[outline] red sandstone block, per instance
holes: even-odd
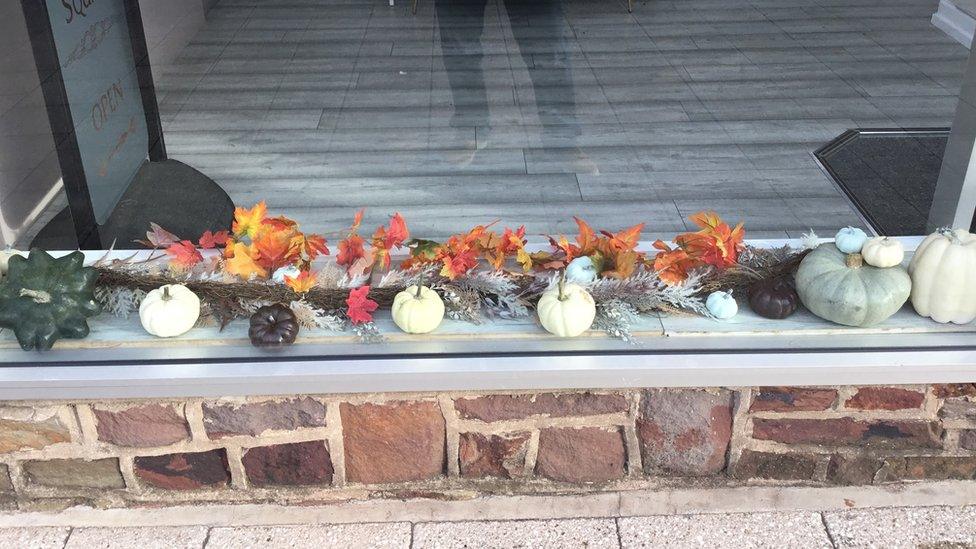
[[[467,478],[480,478],[493,477],[507,479],[523,476],[528,443],[531,435],[527,432],[521,432],[502,435],[486,435],[478,433],[461,433],[459,443],[459,458],[460,476]]]
[[[945,398],[969,396],[976,396],[976,383],[961,383],[959,384],[938,384],[932,385],[934,395],[939,398]]]
[[[917,409],[922,406],[924,399],[924,393],[914,390],[895,387],[860,387],[854,396],[845,401],[846,408],[866,410],[894,410]]]
[[[434,478],[443,474],[446,460],[446,436],[445,423],[438,405],[432,402],[412,402],[401,401],[381,404],[366,404],[356,405],[342,402],[340,409],[343,433],[346,474],[349,481],[369,484],[401,482]]]
[[[584,393],[566,393],[562,394],[546,393],[534,395],[490,395],[473,398],[459,398],[454,401],[455,407],[460,417],[466,419],[474,419],[490,422],[526,418],[536,415],[543,415],[551,417],[573,417],[625,412],[629,409],[628,400],[621,394],[597,394],[586,392]]]
[[[645,473],[652,475],[673,475],[702,476],[720,473],[725,467],[727,450],[731,439],[732,419],[732,394],[728,391],[710,392],[691,389],[646,390],[642,398],[637,427]]]
[[[540,431],[538,455],[536,465],[536,473],[543,477],[562,482],[576,483],[605,482],[622,478],[625,472],[626,453],[622,434],[617,428],[611,431],[594,427],[584,428],[548,428]]]
[[[250,448],[244,451],[242,462],[249,482],[255,486],[278,485],[314,485],[331,484],[334,472],[332,461],[325,441],[309,441]]]
[[[754,412],[770,411],[777,412],[806,411],[819,411],[829,409],[834,403],[837,397],[837,391],[833,389],[787,387],[760,387],[755,395],[749,411]]]
[[[936,422],[891,420],[880,420],[862,421],[849,418],[811,419],[769,419],[755,418],[753,422],[753,438],[791,444],[848,445],[862,445],[893,449],[906,448],[941,448],[942,427]]]
[[[178,490],[186,490],[227,485],[230,481],[226,453],[222,448],[210,451],[193,453],[179,453],[156,456],[135,457],[134,462],[135,473],[144,483],[158,488]]]
[[[189,427],[185,419],[172,405],[149,404],[116,411],[93,409],[97,422],[98,440],[125,447],[142,447],[163,446],[190,439]]]

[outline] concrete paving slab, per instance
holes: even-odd
[[[976,546],[976,506],[962,507],[914,507],[867,509],[824,513],[827,528],[837,548],[883,548],[887,549],[929,547],[951,548]]]
[[[342,525],[254,527],[213,528],[206,545],[206,549],[267,549],[304,547],[358,549],[404,549],[410,547],[411,527],[410,523],[395,523],[350,524]]]
[[[484,521],[478,522],[426,523],[416,524],[414,530],[413,549],[435,548],[439,549],[466,548],[493,549],[526,548],[571,548],[575,547],[606,548],[619,547],[615,522],[611,519],[573,519],[569,520]]]
[[[73,530],[65,545],[65,549],[128,549],[132,548],[147,549],[201,549],[204,545],[208,528],[201,526],[195,527],[147,527],[125,528],[78,528]]]
[[[679,548],[720,547],[734,547],[738,549],[795,547],[814,548],[831,548],[831,543],[824,527],[819,513],[802,512],[798,513],[776,513],[728,514],[639,517],[618,519],[622,548],[659,547]]]
[[[0,528],[0,547],[6,547],[22,549],[59,549],[63,547],[70,531],[69,527],[31,527],[27,528]]]

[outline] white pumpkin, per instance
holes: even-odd
[[[140,305],[139,313],[141,324],[148,333],[158,337],[174,337],[189,331],[196,323],[200,314],[200,300],[193,292],[183,285],[165,285],[157,289],[149,292]]]
[[[537,305],[537,313],[542,326],[549,332],[560,337],[576,337],[588,330],[592,326],[596,312],[595,302],[592,297],[582,286],[560,282],[557,286],[543,293]]]
[[[429,287],[413,285],[400,292],[395,296],[392,306],[392,316],[395,324],[406,333],[417,334],[424,334],[434,331],[442,322],[445,312],[445,306],[439,295]]]
[[[17,255],[25,258],[29,255],[27,252],[8,248],[5,250],[0,250],[0,279],[7,273],[9,260],[12,256]]]
[[[886,237],[876,237],[868,240],[863,246],[861,252],[864,262],[871,266],[879,268],[887,268],[899,265],[903,262],[905,254],[904,247],[900,241]]]
[[[976,318],[976,236],[962,229],[942,229],[926,237],[916,250],[908,269],[912,281],[911,302],[917,313],[941,323],[967,324]]]

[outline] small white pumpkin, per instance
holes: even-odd
[[[582,286],[575,284],[566,284],[564,278],[555,287],[543,293],[537,305],[537,312],[541,325],[550,333],[559,337],[576,337],[587,331],[592,325],[595,318],[596,310],[595,303],[592,297]]]
[[[148,333],[158,337],[174,337],[189,331],[196,323],[200,314],[200,301],[197,295],[183,285],[165,285],[148,293],[140,305],[139,313],[141,324]]]
[[[0,250],[0,279],[2,279],[2,275],[6,275],[8,268],[8,263],[10,258],[15,255],[18,255],[25,258],[28,256],[27,252],[9,248],[5,250]]]
[[[859,228],[849,226],[839,230],[835,236],[835,244],[838,249],[845,254],[860,253],[864,244],[868,238],[867,234],[863,230]]]
[[[911,302],[917,313],[940,323],[968,323],[976,319],[976,241],[976,236],[963,229],[951,230],[946,227],[925,238],[916,250],[908,267],[908,272],[912,279]]]
[[[582,256],[572,260],[567,266],[566,271],[566,281],[582,284],[588,284],[594,281],[597,276],[596,266],[591,258],[587,256]]]
[[[709,294],[706,300],[706,308],[712,316],[719,320],[727,320],[732,318],[738,313],[738,306],[736,301],[731,292],[716,291]]]
[[[417,334],[424,334],[434,331],[442,322],[445,312],[445,306],[439,295],[430,287],[412,285],[397,294],[394,299],[392,306],[392,316],[395,324],[406,333]]]
[[[864,262],[871,266],[879,268],[887,268],[899,265],[903,262],[905,254],[904,247],[900,241],[886,237],[876,237],[868,240],[864,245],[861,252]]]

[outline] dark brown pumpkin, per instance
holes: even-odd
[[[782,319],[788,317],[796,311],[799,301],[798,295],[794,287],[786,278],[779,277],[772,279],[758,281],[749,287],[748,295],[750,308],[757,314],[763,317],[773,319]]]
[[[250,318],[249,338],[252,344],[260,347],[289,345],[295,342],[300,328],[294,312],[287,306],[280,303],[259,308]]]

